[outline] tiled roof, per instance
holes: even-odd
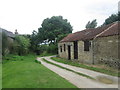
[[[112,23],[101,27],[95,28],[87,29],[77,32],[70,34],[66,37],[61,40],[60,42],[68,42],[80,40],[89,40],[94,38],[101,33],[106,30],[109,29],[111,30],[106,31],[106,34],[101,34],[101,36],[103,36],[107,35],[105,36],[117,34],[118,33],[117,29],[118,31],[118,24],[120,24],[120,22],[114,22],[116,23]]]
[[[15,36],[16,35],[11,32],[4,29],[0,28],[0,33],[2,31],[3,32],[9,37],[14,38]]]
[[[97,36],[95,37],[103,37],[107,36],[116,35],[120,34],[120,22],[117,22],[115,23],[110,27],[105,30]]]

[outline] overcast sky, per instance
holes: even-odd
[[[53,16],[59,16],[59,15],[63,16],[64,19],[68,19],[68,20],[71,24],[73,27],[73,32],[79,31],[85,29],[85,27],[86,23],[90,20],[97,19],[98,25],[101,25],[107,17],[108,18],[111,14],[116,13],[117,13],[118,9],[118,1],[120,0],[0,0],[0,27],[13,32],[14,32],[16,28],[20,34],[31,34],[33,30],[35,30],[37,31],[40,26],[41,28],[41,24],[44,19],[49,17],[49,18]]]

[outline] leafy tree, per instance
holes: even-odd
[[[95,18],[94,20],[90,22],[89,20],[87,24],[86,23],[86,28],[95,28],[97,25],[97,20]]]
[[[66,20],[68,19],[63,19],[63,17],[61,16],[52,16],[54,17],[44,19],[42,25],[41,24],[42,27],[38,29],[38,34],[41,38],[41,39],[50,41],[50,42],[54,41],[55,43],[55,41],[58,37],[59,35],[64,34],[72,33],[72,27],[68,21]]]
[[[29,51],[30,44],[30,40],[27,38],[23,36],[16,36],[15,39],[14,44],[13,51],[19,54],[19,55],[23,55],[28,53]]]
[[[35,30],[33,30],[32,35],[30,37],[30,41],[31,47],[30,45],[30,50],[34,52],[38,52],[39,46],[40,41],[41,43],[40,38],[40,36],[38,34]]]
[[[58,35],[58,37],[57,42],[58,42],[68,35],[69,34],[60,34],[62,35]]]
[[[112,23],[116,21],[120,21],[120,12],[116,13],[118,14],[114,14],[110,15],[106,20],[105,18],[105,22],[102,24],[105,25]]]
[[[52,53],[53,51],[53,53],[57,52],[57,42],[63,38],[65,36],[70,33],[72,33],[72,27],[68,21],[66,20],[68,19],[63,19],[63,17],[61,16],[52,16],[54,17],[44,19],[42,23],[40,28],[38,28],[38,32],[35,31],[35,29],[30,37],[31,45],[31,49],[35,52],[37,53],[35,54],[43,53],[41,52],[47,51],[47,53]],[[44,45],[47,43],[50,45],[48,46]]]

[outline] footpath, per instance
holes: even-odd
[[[118,82],[118,77],[116,77],[108,75],[101,73],[86,69],[82,68],[69,65],[58,62],[55,61],[50,58],[53,56],[48,56],[50,57],[41,57],[36,59],[39,61],[46,67],[59,75],[70,82],[71,83],[78,87],[79,88],[118,88],[119,84],[118,86],[119,83]],[[65,69],[63,69],[54,65],[51,64],[44,61],[43,58],[50,62],[51,62],[58,65],[69,69],[73,71],[81,73],[89,76],[95,79],[95,80],[87,78],[88,77],[84,77],[73,72],[69,71]],[[99,81],[99,79],[97,78],[102,77],[107,78],[107,79],[112,81],[112,83],[111,84],[107,84]]]

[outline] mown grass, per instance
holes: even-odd
[[[90,66],[78,63],[79,62],[68,61],[68,60],[57,57],[51,57],[52,60],[62,63],[70,65],[79,67],[91,70],[103,73],[114,76],[119,76],[120,78],[120,71],[119,74],[118,73],[113,71],[100,68]]]
[[[54,63],[50,62],[43,58],[43,62],[44,61],[48,63],[56,66],[61,68],[75,73],[81,76],[91,79],[96,80],[90,76],[87,75],[79,72],[77,72],[73,70],[66,68]]]
[[[74,86],[74,85],[70,83],[66,80],[55,73],[51,71],[38,62],[36,62],[36,56],[31,55],[23,56],[8,55],[8,56],[4,58],[3,64],[2,67],[3,71],[2,76],[3,74],[2,78],[2,82],[3,86],[1,87],[6,88],[76,88],[76,86]]]

